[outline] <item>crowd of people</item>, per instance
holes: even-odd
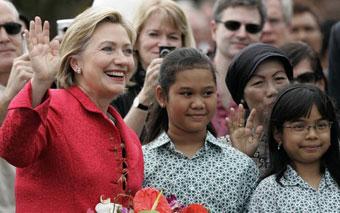
[[[103,197],[127,207],[132,207],[131,199],[140,188],[149,187],[160,189],[166,197],[175,194],[182,204],[201,203],[212,212],[340,212],[340,128],[340,74],[340,22],[329,28],[329,37],[325,38],[317,13],[309,5],[296,4],[291,0],[216,0],[196,7],[188,1],[146,0],[133,7],[134,19],[125,17],[130,13],[117,11],[112,3],[107,7],[96,3],[75,17],[63,36],[51,39],[49,22],[37,16],[27,24],[20,19],[20,14],[9,0],[0,0],[0,212],[92,212]],[[206,24],[198,25],[196,18]]]

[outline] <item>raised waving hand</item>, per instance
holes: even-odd
[[[48,21],[45,21],[43,25],[40,17],[35,17],[35,20],[30,22],[30,28],[28,34],[28,43],[29,55],[32,65],[34,71],[32,81],[32,106],[34,107],[40,103],[42,98],[55,79],[56,74],[59,69],[60,65],[59,50],[59,43],[56,39],[50,42],[50,27]]]
[[[255,125],[255,118],[256,110],[252,109],[246,121],[245,120],[245,109],[241,103],[236,111],[233,107],[231,110],[230,116],[226,118],[226,124],[229,129],[230,138],[231,140],[232,146],[241,151],[249,156],[253,156],[258,147],[259,143],[261,139],[263,130],[263,125]]]

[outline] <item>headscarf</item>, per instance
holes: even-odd
[[[268,44],[259,43],[255,43],[248,46],[239,52],[233,59],[228,69],[227,75],[225,81],[231,95],[234,101],[238,104],[240,104],[243,98],[245,86],[254,74],[261,63],[269,59],[274,59],[282,63],[284,67],[287,76],[289,80],[293,80],[293,69],[291,64],[289,60],[285,54],[279,49],[275,47]],[[245,104],[247,103],[243,103],[245,108],[249,107]]]

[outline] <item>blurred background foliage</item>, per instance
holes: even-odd
[[[56,20],[61,19],[66,19],[73,18],[84,10],[92,5],[93,0],[12,0],[13,4],[17,7],[20,13],[24,15],[30,20],[36,16],[40,16],[44,20],[48,20],[51,25],[51,37],[55,36],[57,31],[56,26]]]

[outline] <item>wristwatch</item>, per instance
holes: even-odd
[[[132,106],[139,109],[143,111],[147,111],[149,108],[150,107],[141,103],[140,102],[138,96],[134,99],[133,104]]]

